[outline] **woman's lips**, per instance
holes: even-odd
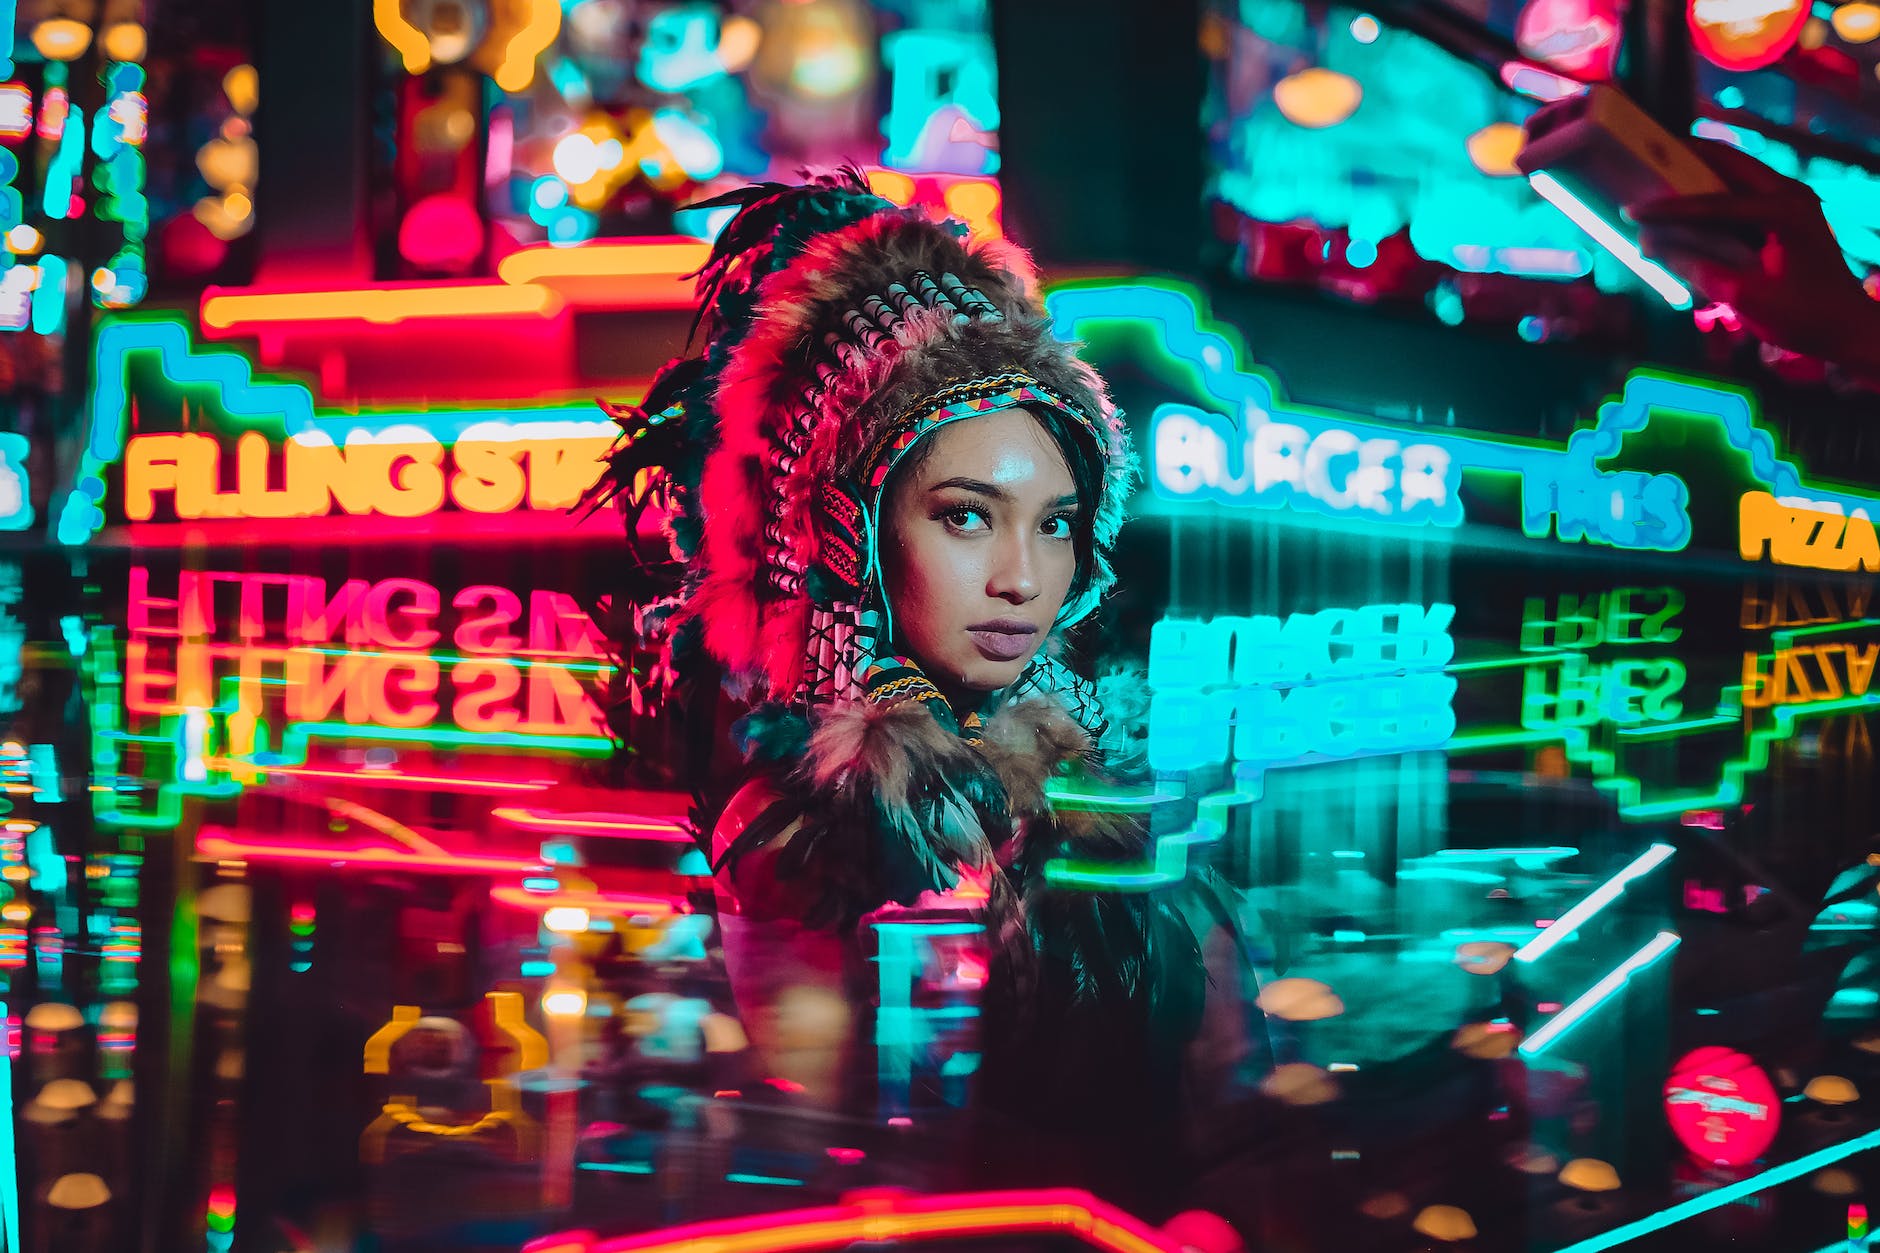
[[[983,625],[967,629],[978,649],[988,660],[1008,662],[1017,660],[1031,651],[1037,633],[1035,628],[1028,626]]]

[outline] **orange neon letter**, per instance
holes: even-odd
[[[480,585],[462,588],[451,601],[455,609],[466,610],[486,600],[492,605],[490,612],[468,615],[456,627],[453,643],[463,652],[513,653],[521,649],[523,640],[514,634],[496,632],[519,621],[522,608],[520,598],[511,590],[497,585]]]

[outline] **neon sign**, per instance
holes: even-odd
[[[1762,487],[1741,499],[1740,537],[1702,536],[1708,547],[1740,549],[1744,558],[1835,569],[1880,568],[1880,550],[1867,519],[1880,513],[1880,499],[1805,481],[1796,466],[1778,456],[1774,437],[1760,425],[1754,394],[1724,383],[1650,369],[1632,370],[1618,395],[1599,406],[1594,421],[1557,446],[1453,428],[1413,425],[1288,401],[1272,373],[1252,363],[1236,333],[1208,318],[1198,290],[1172,280],[1129,284],[1071,283],[1053,289],[1046,301],[1058,335],[1067,340],[1092,340],[1106,330],[1153,340],[1153,365],[1182,381],[1202,400],[1157,407],[1150,420],[1151,485],[1156,498],[1170,505],[1282,510],[1343,522],[1452,527],[1469,521],[1473,493],[1513,479],[1520,488],[1520,528],[1527,537],[1635,550],[1682,551],[1692,542],[1691,486],[1681,475],[1614,467],[1628,438],[1660,419],[1711,428]],[[1797,510],[1841,516],[1832,528]]]
[[[1871,572],[1880,569],[1880,539],[1866,509],[1858,506],[1849,513],[1832,502],[1799,501],[1758,491],[1746,493],[1739,500],[1739,530],[1741,554],[1747,560],[1761,560],[1765,555],[1776,564],[1829,570]]]
[[[1157,408],[1151,425],[1155,490],[1170,500],[1198,498],[1251,507],[1295,507],[1337,516],[1363,512],[1399,522],[1427,521],[1450,526],[1460,521],[1456,473],[1445,450],[1432,444],[1377,437],[1366,438],[1341,425],[1295,413],[1291,422],[1273,420],[1270,407],[1248,403],[1238,423],[1190,406],[1169,404]]]
[[[1773,1143],[1780,1123],[1780,1099],[1768,1076],[1746,1056],[1731,1049],[1713,1046],[1696,1050],[1678,1061],[1664,1088],[1664,1107],[1670,1126],[1684,1148],[1706,1164],[1731,1167],[1747,1166],[1763,1155]]]
[[[1455,613],[1452,605],[1383,604],[1278,617],[1220,617],[1208,621],[1164,618],[1153,626],[1149,662],[1149,760],[1155,770],[1186,770],[1235,760],[1256,768],[1317,754],[1340,757],[1439,745],[1453,733],[1455,680],[1441,671],[1455,653],[1448,629]]]
[[[296,432],[279,450],[261,432],[246,432],[235,442],[235,489],[223,491],[223,447],[214,437],[196,432],[132,436],[124,452],[124,512],[131,521],[148,521],[157,515],[160,494],[178,519],[227,518],[308,518],[334,513],[410,518],[437,513],[448,503],[468,513],[506,513],[521,509],[560,511],[573,507],[599,476],[616,430],[608,422],[479,423],[469,428],[451,447],[419,427],[398,424],[375,431],[356,427],[338,441],[325,431]]]
[[[105,524],[106,470],[123,462],[123,515],[142,522],[167,514],[180,520],[290,518],[343,515],[412,518],[449,510],[478,514],[565,511],[596,479],[615,431],[589,404],[356,414],[316,410],[309,388],[295,381],[257,378],[247,357],[233,351],[197,349],[185,324],[165,317],[115,317],[96,336],[97,383],[92,393],[86,441],[76,479],[57,510],[57,539],[82,544]],[[168,412],[175,431],[149,431],[153,415]],[[233,433],[233,448],[199,429],[204,424]],[[133,408],[144,430],[130,434]]]

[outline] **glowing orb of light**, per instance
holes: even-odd
[[[1846,42],[1859,44],[1869,42],[1880,36],[1880,5],[1859,2],[1843,4],[1834,11],[1831,19],[1834,31]]]
[[[1322,129],[1344,122],[1356,111],[1363,99],[1363,87],[1352,77],[1321,67],[1312,67],[1287,76],[1279,81],[1273,89],[1274,100],[1282,115],[1295,124],[1307,128]]]
[[[1795,44],[1810,16],[1810,0],[1687,0],[1687,23],[1695,46],[1702,55],[1722,68],[1739,71],[1758,69],[1778,61]]]
[[[1509,122],[1495,122],[1483,127],[1470,135],[1466,143],[1469,158],[1478,170],[1487,175],[1495,177],[1510,177],[1520,174],[1514,160],[1526,141],[1522,126]]]

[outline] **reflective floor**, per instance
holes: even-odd
[[[1870,680],[1880,651],[1870,585],[1634,560],[1541,564],[1531,551],[1340,541],[1306,529],[1144,521],[1126,539],[1124,582],[1089,660],[1147,673],[1113,715],[1138,719],[1148,775],[1103,797],[1142,812],[1159,839],[1152,861],[1089,872],[1089,891],[1171,891],[1211,874],[1235,926],[1213,932],[1208,1010],[1187,1051],[1176,1140],[1100,1139],[1108,1170],[984,1169],[969,1126],[978,1057],[972,916],[939,908],[873,922],[869,1109],[837,1115],[808,1099],[820,1036],[760,1050],[728,984],[708,869],[685,822],[693,798],[662,781],[715,746],[725,727],[623,711],[623,758],[592,694],[606,664],[587,606],[605,591],[605,543],[366,543],[323,549],[189,547],[0,557],[0,715],[6,720],[0,942],[16,1163],[4,1246],[37,1249],[449,1250],[651,1248],[1234,1248],[1226,1220],[1252,1250],[1413,1249],[1467,1237],[1480,1249],[1714,1248],[1809,1253],[1846,1238],[1879,1146],[1880,1022]],[[1119,1073],[1088,1094],[1095,1126],[1144,1079]]]

